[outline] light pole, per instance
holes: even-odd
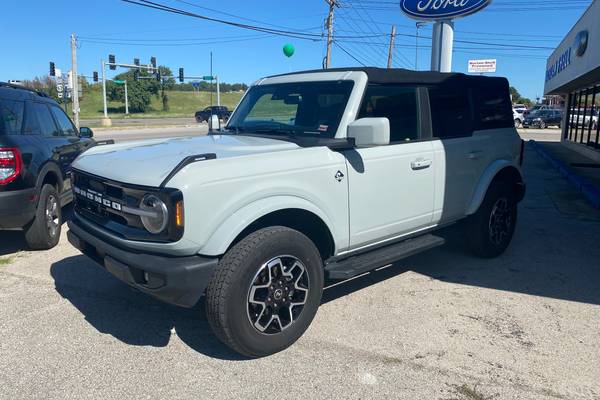
[[[127,115],[129,114],[128,99],[127,81],[126,79],[124,82],[125,106],[125,114]]]
[[[106,87],[106,77],[105,64],[106,64],[104,60],[101,61],[102,74],[102,78],[103,98],[103,106],[104,116],[101,122],[102,126],[111,126],[112,123],[107,113],[107,108]]]

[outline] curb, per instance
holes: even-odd
[[[575,173],[562,161],[556,158],[543,147],[534,140],[530,140],[529,142],[539,155],[552,165],[566,179],[579,191],[584,195],[594,208],[600,208],[600,189],[589,182],[584,178]]]

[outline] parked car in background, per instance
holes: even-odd
[[[554,106],[546,105],[537,105],[533,107],[524,111],[523,113],[526,117],[527,116],[531,113],[543,110],[557,110],[562,112],[562,109],[558,107]]]
[[[203,109],[205,110],[197,111],[195,114],[196,121],[199,123],[209,120],[212,115],[217,115],[220,120],[227,121],[230,115],[231,115],[231,111],[225,106],[210,106]]]
[[[522,125],[522,124],[524,117],[523,113],[518,111],[517,109],[513,108],[513,115],[514,123],[516,128],[520,128]]]
[[[521,114],[528,110],[527,106],[523,104],[514,104],[512,108]]]
[[[560,128],[562,122],[563,114],[561,110],[553,109],[537,109],[539,110],[532,111],[525,117],[522,124],[523,128],[536,127],[542,129],[544,129],[549,126],[556,126]]]
[[[95,144],[90,128],[81,128],[79,133],[66,114],[55,101],[43,94],[23,87],[0,82],[0,229],[23,230],[28,246],[33,249],[47,249],[57,245],[60,236],[62,221],[61,207],[72,200],[69,165],[79,154]]]

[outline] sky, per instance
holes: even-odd
[[[176,75],[178,68],[183,67],[187,76],[201,76],[210,74],[210,52],[213,52],[213,73],[219,76],[221,81],[230,83],[241,82],[249,84],[264,76],[297,70],[321,68],[326,49],[324,23],[329,8],[325,0],[222,0],[216,1],[194,0],[152,0],[157,3],[214,18],[287,32],[296,37],[280,36],[143,7],[118,0],[55,0],[51,1],[23,0],[4,8],[0,39],[3,55],[0,64],[0,81],[29,79],[48,74],[48,61],[54,61],[57,68],[67,71],[71,66],[70,34],[75,33],[78,38],[78,73],[91,77],[94,71],[100,71],[101,60],[114,53],[117,62],[132,63],[134,58],[140,58],[142,63],[148,63],[151,56],[156,56],[158,64],[168,66]],[[496,76],[505,76],[523,95],[532,99],[542,96],[547,58],[584,12],[592,0],[493,0],[490,6],[476,14],[455,20],[453,71],[466,72],[468,59],[496,58],[498,63]],[[335,9],[334,34],[337,39],[332,51],[332,67],[365,65],[386,67],[390,27],[396,25],[398,34],[394,54],[394,67],[415,69],[430,69],[431,23],[423,26],[417,31],[415,21],[402,14],[397,0],[339,0],[340,7]],[[288,43],[294,46],[295,54],[288,58],[281,49]],[[109,77],[125,70],[109,71]]]

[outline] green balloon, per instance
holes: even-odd
[[[294,46],[293,45],[288,43],[283,46],[283,54],[284,52],[285,56],[290,57],[294,54],[295,50]]]

